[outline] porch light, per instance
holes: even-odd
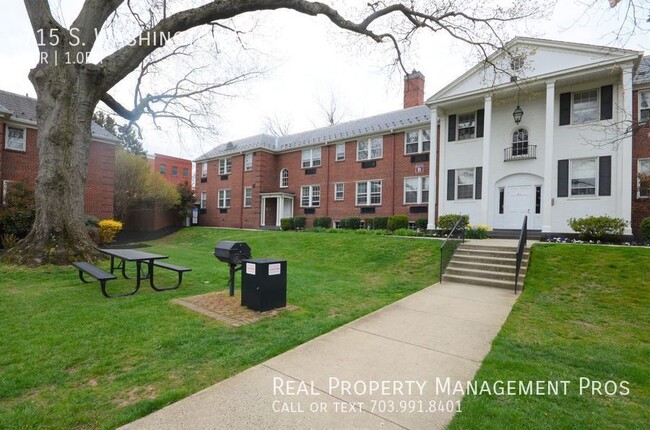
[[[521,122],[524,113],[523,111],[519,105],[518,104],[515,110],[514,109],[513,116],[514,120],[517,125]]]

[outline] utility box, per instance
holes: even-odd
[[[278,308],[286,307],[287,264],[286,260],[281,260],[266,258],[250,259],[243,260],[242,274],[241,305],[253,310],[261,312]]]

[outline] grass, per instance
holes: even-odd
[[[636,429],[646,428],[650,420],[650,279],[650,249],[576,245],[536,245],[533,249],[525,289],[496,339],[490,352],[476,375],[477,381],[571,381],[566,395],[527,396],[523,395],[499,396],[494,395],[466,396],[449,429]],[[615,381],[618,385],[618,395],[608,395],[586,390],[580,395],[580,377],[593,381]],[[628,381],[629,395],[620,386],[621,381]],[[616,389],[609,383],[610,394]]]
[[[32,269],[0,264],[0,428],[112,428],[132,421],[433,283],[438,277],[438,242],[366,235],[331,235],[315,233],[263,232],[192,228],[150,243],[149,251],[170,256],[169,263],[192,267],[179,290],[156,293],[145,284],[135,296],[116,299],[104,299],[97,283],[83,285],[72,268],[48,266]],[[243,240],[251,246],[254,257],[276,257],[288,260],[288,303],[300,307],[297,311],[284,313],[249,326],[232,328],[171,303],[171,299],[227,289],[228,267],[212,255],[214,247],[220,240]],[[108,285],[127,290],[133,281],[110,281]],[[168,282],[174,281],[175,274],[169,274]]]

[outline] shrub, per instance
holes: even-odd
[[[650,242],[650,217],[645,217],[641,222],[639,228],[642,240],[648,242]]]
[[[437,227],[442,230],[449,232],[459,220],[461,216],[460,214],[445,214],[447,215],[442,215],[438,217],[438,222]],[[466,227],[469,223],[469,216],[464,214],[464,221],[458,227],[462,228]]]
[[[360,218],[356,217],[349,217],[341,219],[341,227],[344,229],[348,229],[355,230],[360,229],[360,225],[361,221]]]
[[[364,224],[365,228],[370,230],[374,229],[374,218],[367,218],[365,219],[364,220]]]
[[[1,240],[2,245],[5,250],[7,250],[14,247],[17,243],[17,239],[15,235],[10,233],[6,233],[2,235]]]
[[[427,229],[428,223],[428,219],[426,218],[417,218],[415,222],[416,228],[422,231],[424,231]]]
[[[294,228],[294,219],[292,218],[282,218],[280,222],[281,224],[281,229],[284,231],[293,230]]]
[[[387,226],[389,231],[394,231],[398,229],[408,229],[409,221],[407,216],[403,215],[394,215],[396,216],[391,216],[388,220]]]
[[[481,225],[475,226],[468,225],[466,230],[465,237],[469,239],[487,239],[488,235],[489,227],[485,225]]]
[[[313,224],[314,228],[318,228],[318,227],[326,229],[331,227],[332,223],[332,219],[329,217],[317,217],[316,219],[315,217]]]
[[[118,221],[110,219],[106,219],[99,221],[99,238],[103,244],[108,244],[112,242],[117,234],[122,230],[122,223]]]
[[[373,223],[373,228],[379,230],[386,230],[388,227],[388,217],[375,217]]]
[[[294,217],[293,220],[294,227],[296,230],[300,229],[304,229],[306,225],[306,217],[302,216],[300,217]]]
[[[397,236],[417,236],[419,235],[417,231],[406,228],[401,228],[394,230],[393,234]]]
[[[30,231],[35,218],[35,205],[34,192],[22,181],[18,181],[10,184],[7,188],[5,196],[5,205],[0,208],[0,230],[5,234],[12,234],[19,239],[24,238]]]
[[[625,220],[607,216],[591,216],[582,218],[569,218],[568,224],[579,236],[580,240],[605,241],[611,241],[616,240],[619,236],[623,234],[624,229],[628,224]]]

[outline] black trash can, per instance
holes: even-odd
[[[286,260],[281,260],[266,258],[243,260],[241,298],[241,305],[260,312],[285,307],[286,305],[287,265]]]

